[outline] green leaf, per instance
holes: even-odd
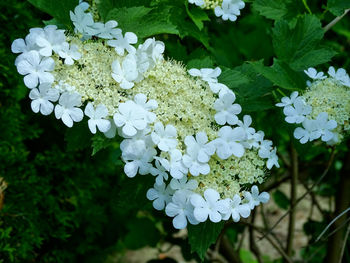
[[[96,134],[98,135],[93,136],[91,140],[92,142],[91,146],[92,148],[92,156],[93,156],[98,152],[101,150],[106,148],[112,144],[113,142],[112,140],[108,138],[101,134]]]
[[[91,139],[92,135],[91,134],[87,128],[87,124],[86,121],[82,121],[84,122],[74,123],[74,124],[72,128],[67,129],[67,131],[65,135],[65,140],[67,144],[67,151],[73,151],[85,149],[91,146]]]
[[[191,252],[196,252],[203,261],[205,255],[207,251],[210,246],[211,245],[215,243],[220,233],[224,226],[224,222],[214,223],[213,223],[208,220],[207,222],[201,223],[197,225],[188,225],[188,235],[189,243],[191,246]]]
[[[348,0],[328,0],[327,3],[327,7],[330,11],[330,12],[336,16],[341,16],[344,12],[345,10],[350,8],[350,1]]]
[[[281,191],[280,190],[276,190],[272,195],[273,199],[278,206],[283,209],[287,210],[289,206],[290,202],[290,201],[286,195]]]
[[[278,20],[285,16],[288,12],[287,6],[286,4],[290,1],[280,0],[257,0],[253,2],[253,8],[259,12],[262,16],[264,16],[269,19]]]
[[[290,64],[291,68],[297,71],[300,71],[309,67],[318,65],[329,61],[336,53],[326,48],[319,49],[319,44],[324,34],[320,20],[316,17],[311,15],[306,15],[302,17],[299,17],[294,28],[287,21],[283,20],[276,22],[273,31],[273,45],[278,59],[287,63]]]
[[[185,3],[187,13],[194,23],[195,23],[199,30],[202,30],[204,26],[203,23],[203,21],[210,21],[210,20],[206,12],[202,9],[195,7],[193,7],[189,8],[189,5],[187,1]],[[191,6],[193,6],[192,4]]]
[[[72,27],[72,23],[71,23],[69,11],[73,11],[75,7],[79,4],[79,0],[58,0],[60,1],[54,0],[28,0],[30,3],[42,11],[47,13],[49,14],[58,21],[58,23],[65,25],[68,28]]]
[[[268,79],[275,85],[285,89],[292,90],[298,90],[296,89],[303,90],[305,87],[305,82],[302,76],[298,73],[293,70],[285,63],[275,59],[273,66],[269,67],[264,66],[261,62],[252,62],[250,63],[256,71]]]
[[[203,58],[193,59],[189,61],[188,61],[187,65],[186,65],[188,69],[195,68],[199,69],[204,68],[212,68],[214,67],[214,63],[210,57],[208,56],[207,56]]]

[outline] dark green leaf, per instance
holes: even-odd
[[[214,63],[211,59],[210,57],[206,57],[202,59],[195,59],[191,60],[187,63],[187,67],[188,69],[195,68],[199,69],[204,68],[212,68],[214,67]]]
[[[278,190],[276,190],[272,195],[273,199],[277,205],[281,208],[287,210],[289,206],[289,202],[290,202],[288,198],[282,191]]]
[[[207,251],[210,246],[211,245],[215,243],[220,233],[224,226],[224,222],[214,223],[213,223],[208,220],[207,221],[198,225],[188,225],[188,237],[192,252],[196,252],[203,261],[205,255]]]
[[[96,134],[98,135],[93,136],[91,140],[92,141],[92,145],[91,145],[93,150],[92,152],[92,156],[93,156],[98,152],[101,150],[106,148],[112,144],[113,142],[112,140],[108,138],[101,134]]]
[[[67,129],[67,131],[65,135],[65,140],[67,144],[67,150],[69,151],[73,151],[85,149],[91,146],[91,138],[92,136],[87,127],[87,123],[85,122],[78,122],[80,123],[75,123],[72,128]]]
[[[189,8],[189,5],[187,1],[185,2],[187,14],[189,15],[189,16],[193,21],[195,23],[199,30],[202,30],[204,26],[203,23],[205,21],[210,21],[210,20],[207,14],[204,10],[197,7],[193,7]]]
[[[328,0],[327,4],[327,8],[336,16],[341,16],[344,12],[345,10],[350,8],[350,1],[348,0]]]
[[[285,16],[288,13],[287,4],[290,1],[280,0],[257,0],[253,2],[253,8],[256,9],[259,13],[267,18],[275,20],[278,20]]]

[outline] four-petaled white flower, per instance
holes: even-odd
[[[332,133],[331,131],[337,127],[337,122],[334,120],[328,120],[328,115],[326,112],[322,112],[316,117],[315,121],[316,129],[314,132],[315,134],[315,138],[317,138],[321,137],[321,140],[325,142],[326,142],[332,139],[334,135],[333,131]]]
[[[157,176],[156,179],[156,184],[158,184],[159,185],[164,183],[164,180],[168,180],[168,174],[167,172],[169,171],[170,167],[169,161],[164,158],[158,157],[154,157],[156,167],[152,167],[150,171],[150,172],[153,176]]]
[[[144,73],[145,72],[149,69],[154,67],[157,61],[162,60],[165,47],[164,43],[160,41],[157,41],[153,38],[148,38],[144,43],[139,45],[137,51],[136,55],[138,59],[138,69],[140,73]]]
[[[261,203],[266,203],[269,201],[270,197],[270,196],[267,192],[263,192],[259,194],[259,190],[257,186],[253,185],[251,189],[251,193],[246,191],[243,194],[245,198],[245,200],[250,207],[251,211],[252,210]]]
[[[190,196],[187,191],[177,190],[172,197],[171,202],[168,203],[165,209],[165,213],[170,217],[174,217],[173,222],[173,224],[174,228],[179,229],[184,229],[187,225],[187,220],[193,225],[195,225],[199,223],[196,219],[193,214],[193,210],[194,208],[190,201],[191,194]]]
[[[233,104],[236,98],[235,94],[232,92],[228,92],[221,95],[219,95],[219,99],[216,100],[214,104],[214,108],[217,112],[214,117],[216,122],[220,125],[223,125],[227,123],[231,125],[235,125],[238,121],[238,117],[236,115],[240,113],[242,110],[241,106],[238,104]]]
[[[200,7],[204,5],[204,0],[189,0],[189,3],[194,4]]]
[[[43,83],[39,85],[38,89],[34,88],[30,91],[29,96],[32,100],[31,105],[33,112],[37,113],[40,111],[42,115],[47,115],[51,114],[54,108],[54,105],[50,102],[55,102],[59,99],[59,95],[60,95],[59,91],[56,89],[51,88],[51,83]]]
[[[135,94],[134,101],[135,103],[144,109],[147,114],[148,123],[153,123],[156,119],[156,114],[150,111],[155,109],[159,106],[158,105],[157,101],[152,99],[147,101],[147,96],[144,94],[140,93],[136,95]]]
[[[214,82],[210,82],[208,83],[211,90],[214,94],[219,94],[219,96],[222,96],[227,93],[233,93],[225,84]]]
[[[327,78],[327,76],[325,76],[323,72],[316,72],[318,71],[314,68],[311,67],[306,70],[304,70],[304,73],[310,77],[311,78],[317,80],[317,79],[321,80]]]
[[[125,49],[129,54],[133,54],[136,53],[136,48],[131,44],[136,44],[138,40],[137,41],[137,37],[134,33],[130,32],[126,32],[124,36],[124,38],[122,34],[120,34],[116,36],[116,40],[111,40],[107,41],[107,44],[112,47],[114,47],[118,55],[123,56],[125,52]]]
[[[16,58],[15,63],[16,67],[20,61],[24,58],[28,52],[32,51],[32,50],[36,51],[40,48],[36,45],[36,39],[39,34],[41,34],[35,31],[26,36],[25,39],[18,39],[14,40],[11,46],[11,51],[14,53],[22,53]]]
[[[37,87],[39,83],[53,83],[54,79],[53,75],[48,72],[53,71],[55,63],[53,59],[49,57],[50,58],[41,58],[37,51],[30,51],[24,56],[22,60],[18,62],[17,67],[18,72],[22,75],[25,75],[24,82],[27,87],[31,89]]]
[[[223,20],[229,20],[233,22],[237,20],[237,16],[241,15],[240,14],[240,9],[242,9],[245,7],[245,3],[243,1],[239,0],[224,0],[222,4],[222,6],[217,6],[214,10],[216,16],[218,17],[222,17]]]
[[[138,130],[142,130],[146,128],[147,126],[147,119],[146,121],[147,116],[144,110],[133,101],[130,101],[130,100],[120,104],[118,108],[119,112],[115,113],[113,118],[115,123],[117,127],[121,127],[122,128],[122,132],[127,136],[134,136],[137,132]]]
[[[200,77],[203,81],[205,81],[209,83],[216,83],[218,82],[217,78],[219,77],[221,73],[221,69],[218,67],[214,69],[208,68],[197,69],[193,68],[188,71],[188,73],[192,76],[196,77]]]
[[[154,130],[151,134],[152,139],[153,141],[158,147],[161,151],[163,151],[167,152],[173,149],[177,146],[178,142],[176,138],[177,137],[177,133],[176,128],[172,125],[167,125],[164,129],[164,125],[160,122],[157,122],[154,126]]]
[[[216,223],[222,221],[222,215],[228,214],[229,208],[229,202],[227,199],[223,200],[220,200],[220,196],[218,192],[212,189],[207,189],[204,193],[204,198],[198,194],[193,194],[190,200],[194,208],[194,217],[200,222],[205,222],[209,216],[210,221]]]
[[[182,177],[184,178],[178,179],[173,178],[170,182],[170,187],[174,190],[178,190],[191,191],[195,190],[198,186],[198,182],[197,181],[192,179],[190,180],[189,181],[187,177]]]
[[[166,188],[166,185],[164,183],[160,185],[155,184],[154,187],[148,190],[146,195],[149,200],[153,200],[153,207],[157,210],[163,210],[166,205],[171,201],[174,191],[168,186]]]
[[[134,140],[126,139],[130,142],[123,147],[122,152],[122,158],[126,163],[124,169],[125,174],[129,177],[135,177],[137,173],[144,175],[150,173],[152,166],[151,162],[153,161],[155,156],[157,152],[154,148],[147,145],[145,141],[141,140]]]
[[[250,127],[251,123],[252,125],[252,120],[251,116],[247,115],[244,115],[243,120],[243,122],[239,120],[237,124],[239,127],[243,128],[246,134],[246,136],[245,140],[241,142],[244,147],[248,149],[251,149],[252,147],[257,148],[259,147],[259,143],[261,140],[261,135],[260,133],[256,133],[254,128]]]
[[[245,131],[242,127],[237,127],[233,129],[229,126],[225,126],[220,129],[218,134],[219,138],[215,139],[213,142],[216,147],[216,152],[218,156],[222,159],[227,159],[231,156],[233,155],[237,157],[242,157],[245,151],[244,147],[241,142],[245,141],[246,135]]]
[[[72,93],[66,92],[61,95],[61,96],[59,100],[59,104],[55,106],[55,115],[57,119],[62,119],[63,122],[66,126],[71,127],[73,126],[73,122],[80,122],[83,118],[84,115],[82,110],[79,107],[81,103],[81,95],[77,93]]]
[[[115,60],[112,64],[112,75],[113,79],[119,83],[121,88],[125,89],[129,89],[133,87],[134,85],[134,81],[136,81],[139,75],[139,73],[137,69],[137,63],[135,55],[129,54],[123,60],[121,64],[119,60]]]
[[[91,34],[87,32],[90,31],[94,23],[93,17],[91,13],[85,13],[85,11],[89,8],[89,4],[85,2],[81,2],[78,6],[75,7],[74,12],[70,11],[70,17],[75,27],[75,32],[79,32],[83,34],[83,37],[91,36]]]
[[[316,139],[316,134],[314,134],[314,132],[316,129],[317,128],[315,120],[306,118],[302,123],[303,129],[302,127],[298,127],[295,129],[293,134],[295,138],[300,140],[300,143],[304,144],[309,141],[312,141]]]
[[[94,23],[91,27],[96,31],[92,33],[100,38],[107,39],[112,39],[122,34],[122,30],[118,28],[115,28],[119,25],[118,24],[115,20],[110,20],[104,24],[104,23],[97,22],[99,23]]]
[[[250,206],[247,204],[241,204],[241,200],[242,201],[240,196],[236,194],[235,196],[234,194],[233,200],[229,199],[229,211],[228,213],[224,215],[223,220],[228,220],[231,216],[234,222],[238,222],[239,221],[241,217],[246,218],[248,218],[251,212]]]
[[[293,104],[293,106],[290,105],[285,107],[283,111],[286,116],[285,120],[289,123],[301,123],[305,120],[305,116],[311,113],[312,109],[311,105],[307,105],[303,99],[304,98],[299,97],[297,98],[296,98]]]
[[[350,86],[350,78],[348,74],[346,73],[345,69],[341,68],[340,68],[337,70],[333,69],[335,68],[331,66],[328,71],[328,74],[332,77],[340,82],[344,85],[346,86]]]
[[[111,125],[110,121],[105,119],[108,115],[108,110],[105,105],[101,104],[99,104],[95,110],[93,105],[90,101],[86,106],[84,114],[89,117],[88,124],[90,130],[94,135],[96,132],[96,127],[102,132],[106,132],[110,129]]]
[[[174,149],[169,152],[170,158],[170,163],[169,161],[170,167],[170,174],[172,177],[178,179],[185,178],[187,177],[183,175],[185,175],[188,173],[188,169],[184,164],[182,160],[183,156],[180,150],[176,149]]]
[[[63,42],[61,49],[58,53],[61,58],[63,58],[66,65],[72,65],[74,64],[74,60],[78,60],[81,58],[81,54],[78,51],[78,46],[73,44],[71,45],[69,45],[66,41],[64,44]]]
[[[45,56],[47,57],[52,55],[53,52],[58,53],[62,48],[62,44],[66,42],[66,37],[64,33],[66,31],[62,30],[58,30],[56,25],[48,25],[43,29],[44,31],[44,35],[39,35],[36,39],[36,44],[40,47],[39,50],[40,55]]]
[[[281,99],[281,103],[277,103],[276,106],[279,107],[285,107],[293,104],[298,96],[298,91],[294,91],[291,95],[289,99],[289,97],[284,97]]]

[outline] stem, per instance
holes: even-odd
[[[257,259],[259,263],[263,263],[260,251],[257,245],[256,244],[254,234],[254,228],[251,226],[254,225],[255,217],[256,213],[254,212],[257,210],[253,210],[251,217],[251,223],[249,227],[249,236],[250,248],[252,252],[253,252]]]
[[[221,239],[220,245],[220,249],[219,249],[221,253],[229,262],[236,263],[242,263],[242,262],[239,255],[239,251],[235,251],[226,235],[223,235]]]
[[[304,6],[310,15],[311,13],[312,15],[312,12],[307,3],[307,0],[302,0],[302,1],[304,5]]]
[[[347,14],[350,10],[350,9],[349,9],[345,10],[345,11],[343,15],[339,16],[334,19],[328,24],[324,27],[324,31],[326,32],[331,29],[334,25],[340,21],[343,17],[347,15]]]
[[[292,176],[291,181],[291,197],[290,208],[289,219],[288,232],[287,243],[286,252],[288,256],[291,256],[292,254],[294,236],[295,228],[295,210],[297,195],[298,172],[298,156],[296,150],[292,144],[291,147],[291,151],[292,163],[291,172]]]
[[[342,261],[342,259],[344,255],[345,249],[347,242],[348,236],[349,238],[350,228],[350,224],[349,224],[346,232],[342,248],[339,259],[338,263],[341,263]]]

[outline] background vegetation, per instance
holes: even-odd
[[[3,178],[0,196],[0,262],[106,262],[108,255],[149,246],[159,248],[166,242],[180,246],[182,255],[188,260],[234,262],[350,262],[349,216],[345,214],[316,242],[317,237],[332,219],[350,206],[350,169],[349,140],[332,149],[320,143],[301,145],[292,138],[293,127],[285,125],[281,111],[273,106],[284,94],[305,89],[304,68],[320,65],[319,69],[327,71],[328,66],[343,67],[349,71],[350,19],[346,16],[333,26],[332,21],[350,7],[349,0],[264,0],[246,1],[247,5],[236,23],[224,22],[214,16],[211,11],[206,12],[187,4],[187,0],[99,0],[98,9],[102,20],[116,19],[123,30],[135,32],[141,38],[155,36],[166,43],[166,56],[182,61],[190,68],[219,66],[224,69],[220,80],[234,90],[243,109],[254,117],[256,128],[264,130],[267,136],[278,146],[281,168],[273,170],[263,188],[272,194],[273,200],[289,219],[285,225],[288,234],[285,240],[279,240],[274,233],[274,223],[269,220],[261,227],[256,221],[256,216],[236,224],[202,224],[188,229],[188,239],[175,238],[171,220],[162,213],[154,211],[150,202],[146,200],[145,193],[152,184],[152,178],[140,176],[129,180],[123,173],[118,142],[108,143],[100,136],[90,137],[86,123],[81,123],[68,130],[52,116],[46,117],[31,112],[28,92],[14,66],[15,55],[10,52],[11,41],[25,36],[30,28],[44,26],[43,22],[57,24],[72,31],[69,13],[79,1],[69,0],[45,0],[11,1],[0,1],[1,15],[0,54],[0,178]],[[295,211],[298,204],[307,197],[311,197],[312,204],[305,213],[309,215],[303,229],[308,244],[301,250],[295,250],[293,244],[296,220]],[[261,249],[258,237],[268,240],[277,249],[279,256],[272,260],[269,252]],[[249,251],[243,251],[240,244],[243,236],[249,236]],[[286,194],[278,188],[281,183],[289,184],[290,193]],[[316,221],[311,215],[315,208],[321,216]],[[297,195],[296,189],[301,186],[305,195]],[[158,257],[160,262],[172,262],[169,258]],[[256,212],[265,215],[263,209]]]

